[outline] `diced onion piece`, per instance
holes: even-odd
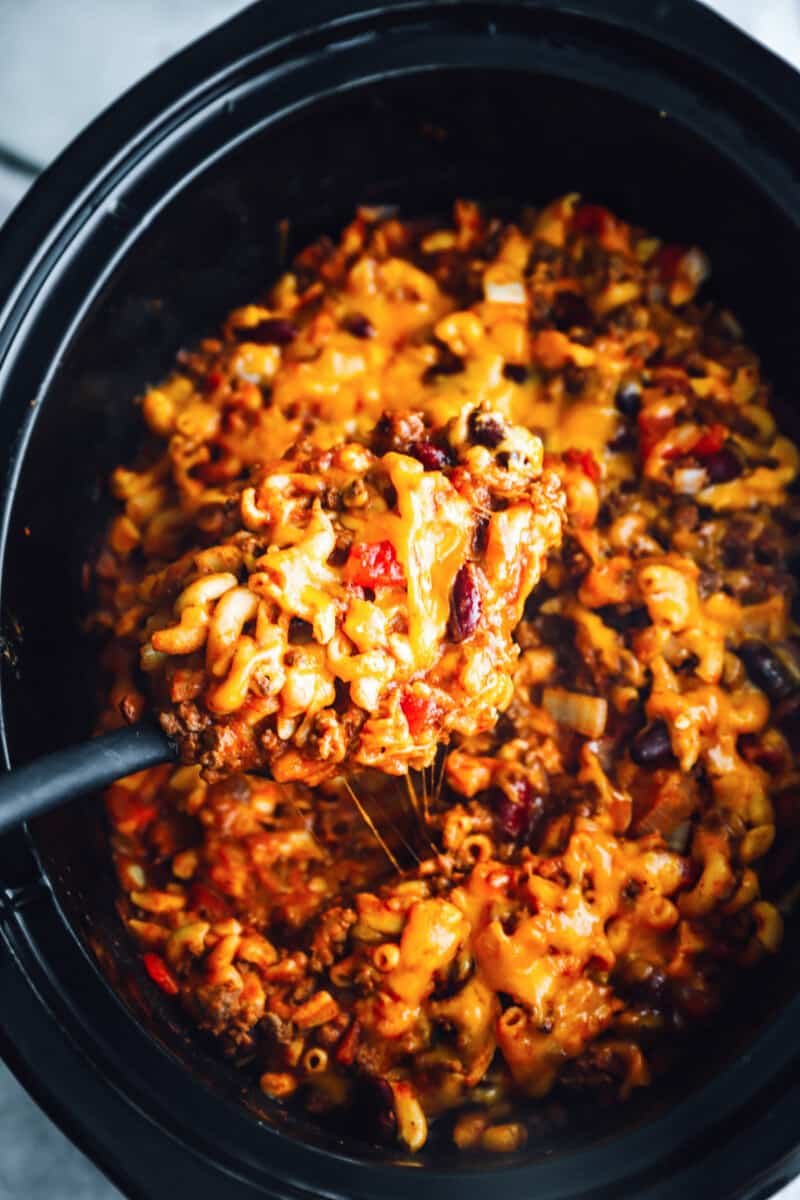
[[[676,470],[673,476],[673,489],[676,493],[684,495],[695,495],[706,486],[708,476],[704,468],[700,467],[684,467]]]
[[[682,272],[697,289],[711,274],[711,265],[707,256],[698,247],[691,247],[682,258],[680,266]]]
[[[516,304],[523,305],[526,301],[525,288],[521,282],[512,280],[503,282],[489,279],[484,281],[484,294],[486,300],[493,303]]]
[[[607,716],[607,702],[603,698],[572,692],[559,688],[545,688],[543,695],[543,707],[558,722],[589,738],[599,738],[604,733]]]

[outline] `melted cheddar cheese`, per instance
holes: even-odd
[[[152,701],[189,761],[120,781],[107,794],[123,917],[152,980],[256,1077],[269,1100],[301,1102],[317,1115],[349,1108],[365,1138],[420,1149],[433,1122],[461,1148],[506,1153],[545,1135],[572,1094],[625,1098],[682,1057],[686,1030],[710,1024],[722,1005],[736,1005],[740,975],[777,951],[800,857],[800,775],[793,750],[800,726],[800,659],[789,562],[798,547],[797,448],[778,431],[758,362],[732,315],[695,299],[710,267],[699,249],[663,243],[572,194],[507,225],[460,201],[450,227],[362,210],[338,241],[309,246],[264,300],[238,309],[141,402],[151,441],[134,467],[119,467],[111,483],[121,505],[96,568],[110,682],[105,723],[134,719]],[[245,773],[268,764],[279,783]]]

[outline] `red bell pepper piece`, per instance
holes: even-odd
[[[148,975],[159,988],[168,995],[176,995],[180,990],[177,982],[164,961],[160,955],[150,952],[143,955],[143,962]]]
[[[720,424],[714,424],[704,430],[691,449],[691,453],[698,458],[702,459],[711,457],[721,450],[725,442],[727,434],[726,428]]]
[[[441,714],[441,708],[434,698],[421,696],[408,690],[402,697],[400,701],[400,706],[406,718],[412,737],[416,737],[435,722]]]
[[[403,568],[397,558],[394,547],[388,539],[373,543],[359,542],[352,546],[346,568],[346,573],[349,581],[360,586],[369,588],[398,586],[403,584],[405,580]]]
[[[591,204],[582,204],[575,210],[572,223],[574,231],[600,237],[605,233],[608,227],[615,220],[609,210],[602,206]]]
[[[566,450],[563,456],[565,461],[571,465],[578,466],[588,478],[596,483],[601,477],[601,470],[591,450],[583,450],[571,448]]]

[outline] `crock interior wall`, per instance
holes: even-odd
[[[448,211],[455,195],[475,196],[507,214],[573,189],[670,240],[698,243],[710,253],[714,266],[713,292],[739,315],[772,380],[785,428],[800,437],[791,401],[798,363],[800,238],[762,193],[694,136],[654,110],[570,81],[518,73],[453,71],[382,81],[316,104],[262,132],[202,175],[143,233],[76,336],[37,422],[23,471],[8,553],[7,606],[23,625],[17,679],[10,678],[7,707],[12,747],[18,760],[87,734],[91,727],[95,684],[79,622],[86,605],[80,587],[81,569],[109,511],[104,487],[113,464],[133,457],[140,424],[132,399],[167,370],[177,350],[210,330],[231,307],[259,295],[280,270],[278,222],[288,217],[292,250],[322,232],[336,233],[358,203],[393,203],[409,214]],[[35,841],[66,916],[113,973],[112,958],[127,965],[115,978],[127,1001],[189,1070],[229,1092],[242,1083],[200,1045],[187,1041],[181,1019],[153,998],[141,978],[131,987],[135,962],[116,917],[99,804],[94,801],[36,822]],[[648,1096],[593,1123],[592,1136],[641,1120],[692,1087],[743,1048],[749,1035],[797,989],[798,977],[797,931],[789,927],[786,950],[776,965],[759,968],[688,1065]]]

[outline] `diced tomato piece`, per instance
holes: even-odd
[[[674,446],[665,453],[664,457],[668,459],[682,458],[690,454],[702,460],[710,458],[717,454],[722,448],[726,439],[727,431],[723,425],[715,424],[705,429],[691,446]],[[672,422],[664,431],[671,427]],[[659,437],[664,435],[659,433]]]
[[[442,711],[440,705],[433,697],[425,697],[409,691],[401,697],[400,706],[406,718],[412,737],[417,737],[434,723],[441,715]]]
[[[671,282],[677,277],[680,261],[686,253],[686,247],[674,244],[669,244],[662,247],[657,253],[654,260],[661,280],[666,283]]]
[[[209,394],[217,390],[223,382],[224,377],[219,370],[213,369],[207,374],[205,382],[206,390]]]
[[[563,456],[565,461],[571,465],[578,466],[588,478],[596,483],[601,477],[601,470],[591,450],[582,450],[571,448],[566,450]]]
[[[108,805],[112,821],[119,832],[126,835],[131,836],[144,830],[156,817],[158,813],[158,808],[155,804],[143,801],[141,797],[127,789],[112,787],[108,799]]]
[[[726,428],[719,423],[706,428],[692,448],[692,454],[701,459],[708,458],[720,451],[725,443],[727,432]]]
[[[159,988],[168,995],[176,995],[180,990],[177,982],[161,956],[154,953],[144,953],[143,962],[148,975]]]
[[[638,423],[642,459],[647,459],[656,444],[675,424],[674,416],[670,414],[653,414],[644,410],[639,414]]]
[[[395,548],[388,539],[379,542],[371,543],[360,542],[353,545],[346,567],[346,573],[349,581],[360,586],[369,588],[398,586],[403,584],[405,580],[403,569],[397,558]]]
[[[579,205],[575,211],[572,224],[575,231],[600,237],[605,233],[609,225],[615,221],[608,209],[598,205],[590,204]]]
[[[200,910],[212,921],[221,921],[227,919],[230,915],[227,904],[219,895],[204,884],[196,881],[190,889],[189,898],[189,909]]]

